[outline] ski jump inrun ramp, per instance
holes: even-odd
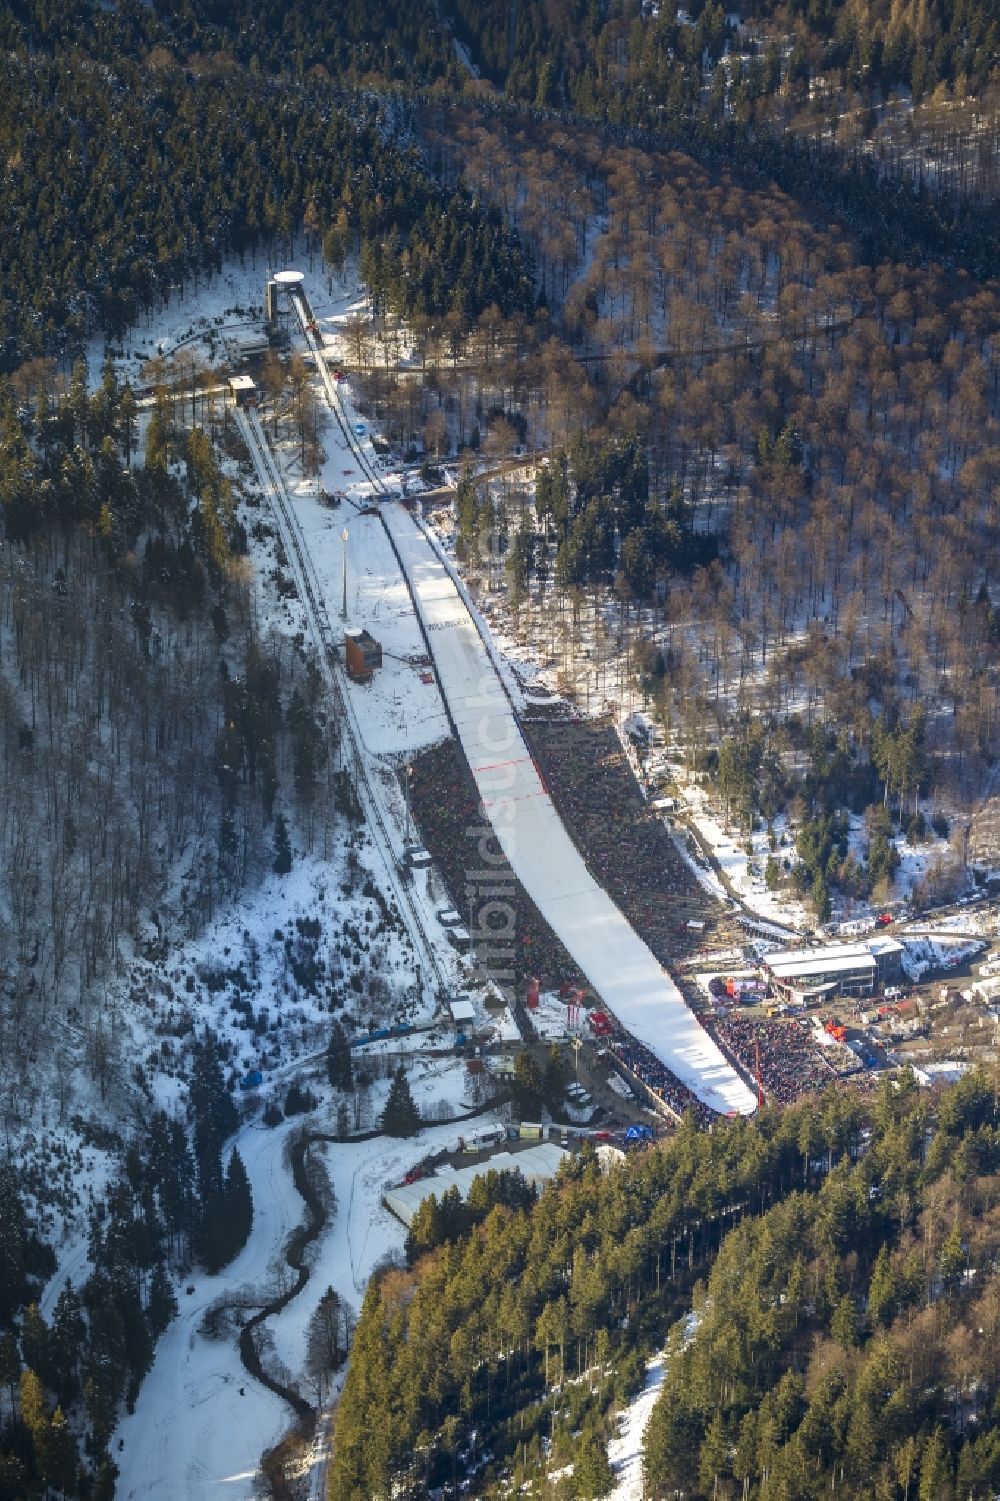
[[[648,1047],[702,1102],[718,1112],[749,1114],[756,1108],[753,1094],[696,1019],[672,979],[586,867],[541,780],[484,640],[448,569],[408,512],[398,504],[382,503],[381,514],[405,568],[433,653],[441,687],[492,829],[517,878],[598,995],[633,1036]]]

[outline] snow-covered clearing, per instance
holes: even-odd
[[[331,1286],[358,1313],[371,1272],[387,1258],[403,1253],[405,1228],[382,1204],[383,1193],[400,1182],[422,1157],[453,1147],[460,1128],[450,1122],[426,1128],[416,1137],[404,1140],[381,1137],[358,1143],[332,1143],[314,1148],[321,1153],[337,1202],[332,1220],[312,1251],[310,1277],[303,1292],[267,1325],[274,1338],[274,1355],[298,1378],[303,1367],[308,1323],[323,1293]],[[414,1098],[423,1105],[418,1079],[411,1078]],[[487,1113],[477,1119],[477,1125],[494,1123],[499,1118]],[[457,1067],[452,1063],[453,1087],[459,1087]]]
[[[119,1496],[160,1498],[201,1497],[222,1484],[233,1498],[252,1498],[259,1457],[289,1426],[286,1404],[248,1377],[239,1359],[235,1321],[216,1339],[201,1330],[206,1312],[221,1298],[251,1312],[281,1288],[287,1275],[279,1249],[305,1213],[284,1160],[287,1138],[303,1124],[295,1120],[270,1131],[255,1125],[244,1127],[236,1141],[246,1163],[254,1201],[254,1221],[250,1240],[234,1264],[217,1276],[193,1275],[179,1291],[180,1313],[158,1345],[153,1369],[144,1382],[134,1414],[123,1419],[116,1438],[121,1439]],[[266,1324],[265,1367],[307,1389],[302,1377],[308,1322],[323,1292],[331,1285],[358,1312],[368,1278],[381,1261],[402,1251],[405,1231],[381,1204],[382,1194],[424,1156],[453,1145],[457,1128],[445,1122],[404,1141],[380,1137],[358,1142],[318,1144],[337,1202],[332,1216],[310,1256],[310,1278],[303,1292]],[[413,1095],[420,1107],[439,1095],[457,1099],[465,1073],[454,1061],[427,1060],[412,1076]],[[327,1108],[306,1118],[310,1131],[335,1131],[336,1098],[328,1099]],[[382,1105],[388,1084],[379,1080],[374,1089],[374,1108]]]
[[[353,515],[345,505],[333,511],[307,495],[295,496],[295,514],[331,614],[338,614],[342,604],[344,555],[346,546],[348,624],[367,628],[383,647],[383,665],[368,685],[347,684],[347,690],[356,713],[366,749],[371,756],[399,758],[409,756],[447,737],[449,730],[446,713],[433,673],[429,673],[425,646],[406,586],[378,515]],[[345,527],[349,533],[346,545],[341,538]]]
[[[609,1496],[609,1501],[643,1501],[642,1469],[642,1455],[645,1432],[661,1389],[671,1351],[678,1339],[682,1348],[686,1348],[695,1336],[700,1320],[699,1312],[692,1310],[674,1330],[667,1346],[648,1361],[644,1386],[619,1417],[619,1435],[608,1444],[609,1461],[616,1473],[616,1484]]]
[[[251,1236],[236,1261],[217,1276],[195,1275],[179,1291],[180,1312],[158,1344],[153,1367],[143,1384],[134,1413],[122,1418],[113,1450],[120,1469],[117,1496],[167,1501],[203,1497],[224,1483],[227,1496],[250,1497],[260,1455],[288,1426],[288,1412],[283,1402],[247,1376],[241,1364],[234,1331],[212,1340],[199,1330],[207,1310],[223,1295],[259,1307],[262,1291],[271,1287],[278,1248],[301,1217],[302,1206],[283,1158],[286,1140],[297,1122],[270,1131],[254,1126],[244,1128],[237,1140],[250,1180],[255,1212]]]
[[[457,38],[453,38],[453,45],[456,56],[471,78],[478,81],[480,77],[479,70],[472,60],[466,47]]]
[[[661,1351],[648,1362],[644,1388],[621,1414],[619,1435],[608,1444],[608,1457],[616,1476],[615,1488],[610,1492],[609,1501],[642,1501],[643,1494],[642,1471],[642,1455],[644,1434],[651,1414],[661,1389],[666,1363],[666,1352]]]
[[[263,316],[264,289],[268,271],[279,270],[278,266],[269,267],[263,252],[225,259],[221,271],[193,278],[182,288],[175,289],[160,307],[152,309],[120,339],[108,344],[102,332],[92,338],[87,349],[88,379],[93,390],[99,385],[106,352],[111,352],[120,380],[128,379],[134,387],[145,383],[144,371],[152,360],[175,363],[178,355],[191,358],[202,369],[219,363],[235,350],[232,341],[259,332]],[[359,288],[356,265],[348,263],[341,278],[319,273],[310,278],[310,297],[318,320],[330,328],[338,327],[350,314],[368,308]],[[290,259],[290,264],[315,265],[316,259],[299,243]]]

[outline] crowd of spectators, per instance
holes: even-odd
[[[721,1047],[750,1074],[755,1076],[759,1057],[760,1076],[766,1096],[777,1103],[791,1103],[803,1095],[822,1088],[832,1080],[832,1071],[820,1056],[806,1031],[795,1022],[769,1020],[735,1014],[713,1021],[714,1030]]]
[[[442,875],[457,910],[464,913],[466,885],[482,867],[477,835],[484,829],[470,777],[453,740],[423,753],[411,763],[410,796],[412,813],[421,837]],[[504,863],[497,866],[499,884],[509,877],[515,910],[516,970],[523,981],[536,974],[545,988],[586,988],[586,981]],[[606,1044],[625,1065],[679,1116],[691,1109],[705,1126],[716,1117],[649,1050],[617,1026]]]
[[[479,837],[490,829],[479,810],[471,776],[453,740],[420,754],[410,765],[410,797],[412,814],[421,838],[443,877],[456,910],[466,919],[469,911],[468,888],[482,882],[484,863],[479,847]],[[509,887],[514,915],[513,942],[515,953],[512,966],[521,980],[536,975],[546,989],[570,984],[573,988],[585,988],[586,980],[515,878],[505,857],[489,866],[493,887]],[[477,913],[473,898],[473,920]]]
[[[623,1065],[640,1080],[679,1117],[692,1109],[701,1125],[708,1126],[717,1118],[715,1112],[701,1102],[649,1049],[621,1029],[609,1037],[606,1044]]]
[[[532,722],[526,728],[551,793],[569,829],[596,879],[602,884],[662,964],[671,967],[710,943],[741,941],[727,909],[700,885],[659,816],[644,801],[612,723],[563,720]]]

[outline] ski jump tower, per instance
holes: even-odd
[[[264,298],[265,322],[269,330],[287,335],[289,321],[293,314],[293,297],[298,296],[304,298],[304,272],[289,269],[268,275],[265,285]]]

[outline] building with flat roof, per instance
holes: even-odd
[[[891,981],[899,975],[902,945],[895,939],[879,938],[866,943],[777,951],[768,954],[764,960],[772,985],[787,999],[799,1003],[839,994],[854,996],[874,995],[877,986]]]
[[[245,407],[255,405],[257,400],[257,385],[251,376],[244,374],[239,374],[230,377],[228,382],[231,394],[237,407]]]
[[[470,999],[466,996],[459,996],[451,999],[448,1003],[453,1023],[457,1026],[471,1026],[475,1020],[475,1011]]]

